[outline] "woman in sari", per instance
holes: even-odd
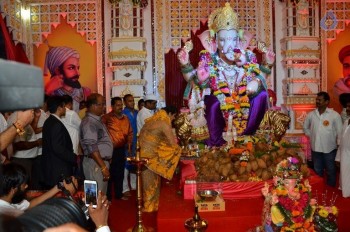
[[[146,165],[147,169],[142,172],[143,184],[143,201],[144,203],[143,212],[152,212],[158,210],[159,199],[160,191],[161,177],[171,180],[181,155],[181,148],[177,145],[175,136],[172,130],[171,122],[175,117],[177,110],[175,107],[170,106],[164,108],[156,113],[150,118],[146,119],[145,124],[141,130],[139,135],[140,155],[143,158],[148,158],[148,162]]]

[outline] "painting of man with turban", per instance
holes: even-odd
[[[45,93],[50,96],[57,96],[70,95],[73,99],[73,110],[77,112],[79,111],[79,107],[81,102],[86,100],[87,97],[91,92],[90,88],[82,87],[79,81],[80,75],[80,58],[79,53],[75,50],[71,48],[63,46],[57,47],[51,47],[47,53],[45,63],[45,75],[49,71],[51,75],[49,82],[45,86]]]
[[[348,117],[346,113],[346,107],[344,104],[349,97],[350,91],[350,45],[347,45],[340,50],[338,56],[339,60],[342,65],[342,71],[343,77],[336,81],[336,82],[333,89],[334,93],[334,95],[340,102],[343,107],[341,114],[343,121],[347,120],[349,118]]]

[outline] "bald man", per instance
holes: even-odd
[[[59,96],[68,95],[73,98],[73,109],[75,112],[79,112],[80,102],[85,101],[87,97],[91,92],[90,88],[82,87],[79,81],[80,75],[80,57],[78,52],[72,48],[66,47],[60,46],[62,47],[51,47],[48,52],[45,63],[45,75],[48,69],[51,75],[50,81],[46,84],[45,89],[45,93],[50,96]]]

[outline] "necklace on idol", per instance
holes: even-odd
[[[237,66],[235,65],[231,65],[227,64],[224,60],[221,60],[223,59],[219,57],[218,66],[219,70],[223,71],[223,70],[227,71],[231,71],[236,69]]]

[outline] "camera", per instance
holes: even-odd
[[[44,101],[44,82],[42,78],[43,74],[41,69],[32,65],[23,64],[17,62],[0,59],[0,102],[5,104],[0,104],[0,111],[11,111],[29,109],[34,108],[38,108],[42,106]]]
[[[84,202],[79,198],[78,199],[74,199],[70,193],[64,186],[64,182],[67,184],[72,184],[74,187],[76,191],[78,191],[78,187],[76,186],[75,185],[72,179],[72,176],[67,176],[61,175],[61,179],[60,180],[57,184],[57,186],[62,192],[65,196],[67,198],[76,203],[80,208],[84,214],[87,220],[90,218],[88,210],[88,208]],[[79,183],[79,177],[75,177],[78,181]]]
[[[70,199],[66,198],[52,198],[47,200],[41,204],[28,210],[23,214],[16,218],[22,226],[22,231],[27,232],[41,232],[47,228],[54,227],[70,222],[79,225],[84,228],[89,228],[89,223],[86,218],[86,214],[84,215],[83,209],[74,201]]]

